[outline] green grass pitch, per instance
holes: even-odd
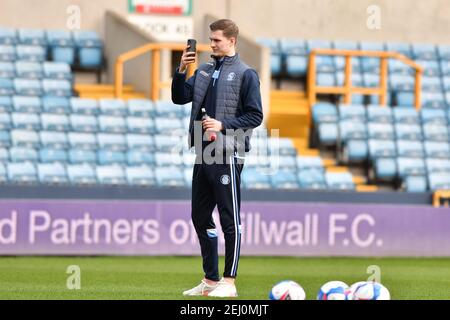
[[[181,292],[197,284],[201,278],[201,258],[197,257],[0,257],[0,299],[184,299]],[[450,258],[299,258],[277,257],[241,257],[237,282],[239,299],[250,299],[267,300],[269,291],[274,284],[282,280],[289,279],[299,282],[306,291],[307,299],[315,299],[321,285],[330,280],[340,280],[349,284],[368,279],[367,266],[376,265],[381,268],[381,281],[390,291],[392,299],[450,299]],[[81,290],[68,290],[66,283],[69,276],[66,272],[68,265],[79,265],[81,272]],[[223,269],[223,258],[219,267]],[[208,299],[202,297],[194,299]]]

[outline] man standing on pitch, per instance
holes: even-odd
[[[240,60],[239,56],[236,52],[236,44],[239,31],[237,25],[231,20],[223,19],[213,22],[210,26],[210,45],[213,52],[211,61],[201,65],[191,78],[186,80],[186,70],[188,65],[196,61],[196,52],[188,52],[189,45],[183,52],[180,64],[174,75],[172,85],[172,101],[177,104],[185,104],[192,101],[192,106],[189,129],[189,147],[194,146],[197,154],[193,172],[192,187],[192,221],[199,239],[203,261],[204,278],[199,285],[182,293],[189,296],[204,295],[215,297],[237,297],[235,282],[240,254],[241,236],[240,209],[240,179],[245,153],[250,150],[251,129],[261,125],[263,117],[259,79],[256,72]],[[222,279],[218,276],[218,247],[217,232],[212,216],[213,209],[217,204],[220,220],[225,239],[225,267]],[[208,117],[202,115],[203,107]]]

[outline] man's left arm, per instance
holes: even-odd
[[[255,70],[249,68],[243,75],[240,97],[241,103],[243,107],[243,114],[236,118],[232,119],[223,119],[222,124],[223,130],[230,129],[250,129],[258,127],[262,123],[263,117],[259,78]]]

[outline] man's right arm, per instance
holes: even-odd
[[[197,71],[195,71],[194,75],[186,81],[186,73],[179,72],[179,67],[175,72],[173,77],[171,89],[172,95],[172,99],[173,103],[178,104],[185,104],[191,102],[193,99],[193,95],[195,78],[197,74]]]

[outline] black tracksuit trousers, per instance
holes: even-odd
[[[244,165],[243,159],[235,155],[230,157],[222,164],[215,163],[209,164],[196,162],[193,172],[192,191],[192,221],[199,239],[203,261],[203,269],[207,280],[219,281],[218,262],[218,235],[215,224],[212,218],[212,213],[216,204],[218,209],[221,224],[225,239],[225,267],[223,277],[236,277],[237,273],[240,252],[241,238],[240,199],[240,176]]]

